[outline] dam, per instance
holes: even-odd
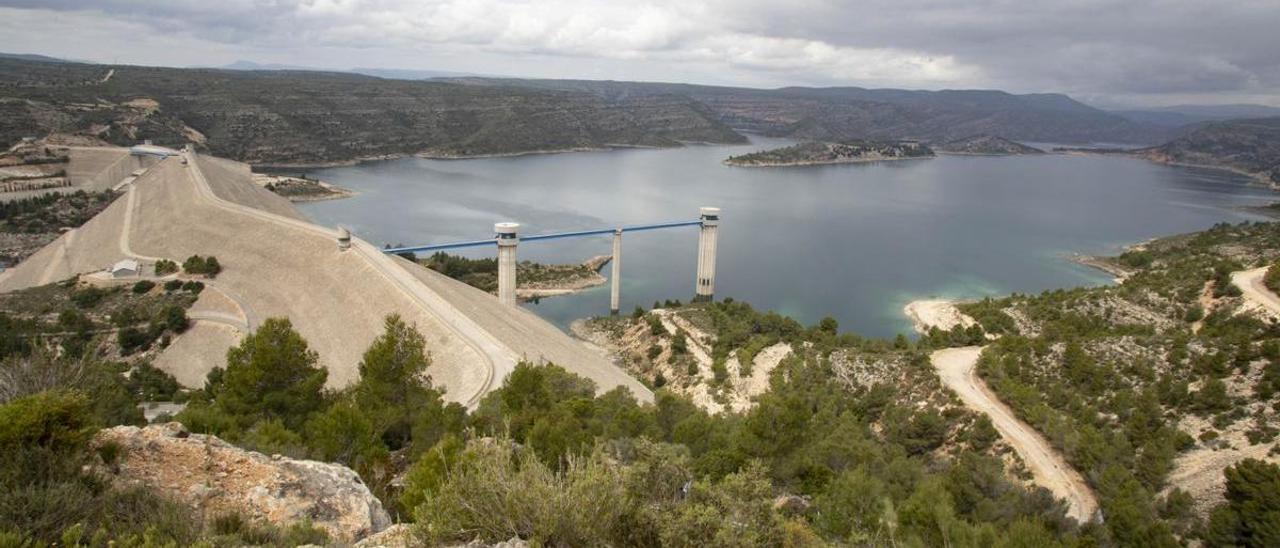
[[[593,381],[601,392],[624,386],[640,401],[652,401],[652,392],[613,364],[606,356],[569,337],[553,325],[522,308],[505,306],[491,295],[412,262],[386,253],[349,232],[310,223],[290,202],[253,183],[249,165],[184,150],[177,155],[148,156],[148,166],[135,176],[116,159],[133,157],[126,148],[87,153],[112,170],[113,181],[93,181],[100,185],[120,184],[124,194],[83,226],[69,231],[21,263],[0,274],[0,291],[23,289],[101,271],[123,259],[134,259],[146,270],[162,259],[178,261],[195,254],[216,256],[224,268],[190,309],[193,325],[155,358],[155,364],[189,387],[201,386],[208,371],[224,365],[225,351],[268,317],[286,317],[319,355],[319,363],[329,371],[328,387],[341,388],[356,381],[362,353],[380,332],[384,316],[398,314],[424,334],[433,363],[427,371],[434,385],[444,389],[446,399],[474,407],[484,395],[498,387],[518,362],[554,363]]]

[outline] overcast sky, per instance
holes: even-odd
[[[916,88],[994,88],[1017,92],[1063,92],[1102,107],[1244,102],[1280,105],[1280,0],[1063,0],[1051,3],[1028,0],[633,0],[616,2],[563,0],[0,0],[0,51],[44,54],[92,61],[175,66],[217,66],[239,60],[341,69],[356,67],[426,69],[515,76],[673,81],[765,87],[792,85],[843,85]]]

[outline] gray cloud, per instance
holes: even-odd
[[[1062,91],[1109,103],[1174,102],[1183,99],[1280,101],[1280,2],[1248,0],[1221,3],[1163,0],[1080,0],[1043,3],[1011,0],[871,0],[852,2],[829,0],[640,0],[630,1],[536,0],[170,0],[162,3],[121,0],[0,0],[0,49],[33,52],[38,45],[52,46],[40,52],[94,59],[147,63],[216,64],[237,58],[337,68],[353,65],[437,69],[550,77],[596,77],[671,80],[770,86],[799,84],[919,87],[994,87],[1016,91]],[[60,42],[47,39],[51,32],[63,33]],[[93,39],[66,41],[68,33]]]

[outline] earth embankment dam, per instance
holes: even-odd
[[[525,309],[501,305],[495,297],[409,261],[383,254],[377,247],[354,236],[349,249],[339,249],[336,230],[311,223],[286,200],[254,184],[247,164],[186,153],[159,161],[125,187],[126,194],[86,224],[63,235],[19,265],[0,274],[0,292],[36,286],[102,270],[127,257],[146,263],[166,258],[180,263],[189,255],[216,255],[224,270],[208,286],[190,312],[195,324],[156,357],[156,364],[190,386],[199,386],[209,370],[224,363],[226,350],[267,317],[287,317],[318,354],[321,363],[329,372],[329,387],[340,388],[356,381],[362,353],[382,330],[384,317],[397,313],[424,334],[433,364],[428,371],[434,383],[446,390],[446,399],[471,405],[497,387],[518,362],[555,363],[594,381],[602,392],[623,385],[642,401],[652,401],[653,393],[606,358]]]

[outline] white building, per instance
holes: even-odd
[[[111,267],[110,271],[112,278],[118,278],[135,277],[139,275],[140,271],[140,266],[138,262],[132,259],[125,259],[116,263]]]

